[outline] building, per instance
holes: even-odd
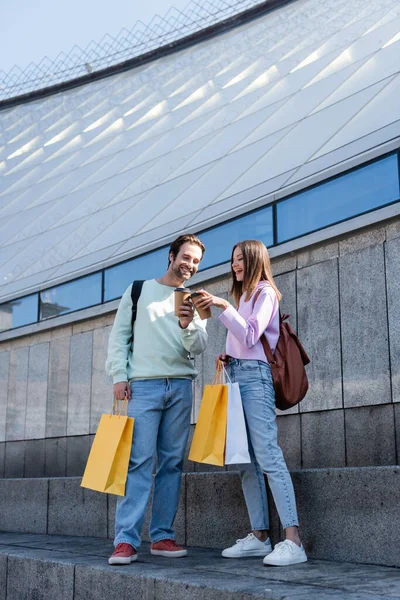
[[[381,532],[393,527],[393,495],[398,494],[400,399],[400,215],[399,160],[400,132],[400,9],[397,0],[323,0],[279,1],[232,3],[229,15],[216,9],[215,18],[195,31],[190,23],[176,39],[122,63],[98,69],[86,61],[85,73],[73,80],[53,82],[0,101],[0,383],[0,472],[6,478],[80,475],[100,414],[110,409],[111,387],[103,372],[108,335],[119,298],[132,280],[156,276],[164,270],[167,244],[182,231],[198,232],[208,248],[196,284],[227,294],[230,250],[238,239],[259,238],[270,248],[277,283],[283,294],[283,304],[310,356],[310,391],[300,407],[278,417],[282,444],[300,490],[304,490],[303,520],[307,522],[307,488],[325,498],[318,510],[334,511],[332,500],[357,498],[371,481],[380,483],[354,518],[360,528],[384,503],[376,526]],[[208,351],[197,361],[201,374],[195,382],[194,422],[203,384],[211,379],[214,357],[223,347],[224,331],[213,320]],[[399,549],[386,540],[377,560],[383,564],[400,564]],[[355,550],[348,539],[335,556],[368,561],[368,550]],[[309,534],[316,557],[326,558],[326,548]],[[347,529],[354,540],[354,521]]]

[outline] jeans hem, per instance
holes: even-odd
[[[153,540],[151,541],[152,545],[153,543],[157,543],[164,540],[169,539],[176,541],[176,535],[166,536],[165,535],[161,537]]]
[[[282,528],[285,529],[289,527],[294,527],[292,526],[299,527],[299,525],[297,521],[293,521],[286,524],[282,524]]]
[[[121,539],[117,540],[118,539],[114,540],[114,547],[121,543],[125,543],[130,545],[137,551],[140,546],[140,542],[138,545],[133,544],[132,541],[125,539]]]
[[[252,531],[264,531],[262,530],[268,531],[269,529],[269,525],[264,525],[260,526],[252,526]]]

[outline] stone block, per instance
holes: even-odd
[[[381,244],[385,241],[386,235],[385,228],[383,227],[378,229],[376,228],[362,232],[342,240],[339,243],[339,251],[341,256]]]
[[[290,315],[290,323],[294,330],[297,330],[297,317],[296,294],[296,273],[294,271],[275,277],[275,281],[278,288],[282,295],[282,298],[280,307],[282,314],[285,313]]]
[[[68,378],[69,371],[70,336],[52,339],[50,346],[49,369],[46,422],[46,437],[60,437],[66,435],[67,427]]]
[[[396,434],[395,432],[396,442],[396,448],[397,464],[400,465],[400,404],[396,404],[394,407],[395,415],[395,428]]]
[[[400,218],[396,216],[396,219],[391,222],[385,227],[386,233],[386,240],[389,241],[393,239],[400,238]]]
[[[4,476],[5,460],[5,454],[6,444],[5,442],[1,442],[0,445],[0,478],[3,478]]]
[[[207,281],[206,283],[192,286],[190,286],[192,290],[201,289],[205,289],[209,292],[215,295],[222,297],[227,297],[229,291],[231,286],[231,279],[230,275],[226,275],[214,279],[209,282]]]
[[[335,410],[301,414],[302,444],[302,464],[303,468],[308,468],[345,467],[345,443],[344,410]]]
[[[47,523],[48,479],[2,479],[0,482],[0,530],[25,533],[38,533],[43,534],[47,533]]]
[[[72,325],[65,325],[67,326],[56,327],[58,328],[52,330],[51,333],[51,338],[52,340],[64,338],[70,338],[72,335]]]
[[[186,527],[187,545],[192,546],[223,548],[231,544],[237,539],[243,537],[248,533],[250,526],[240,481],[239,474],[232,472],[223,473],[186,473]]]
[[[25,427],[25,439],[40,439],[45,437],[46,429],[46,415],[47,395],[49,356],[49,342],[30,346],[29,359],[27,401]]]
[[[16,478],[23,477],[24,469],[25,441],[16,441],[14,442],[6,442],[5,452],[4,473],[4,477],[9,478]]]
[[[191,425],[188,440],[186,449],[184,462],[183,469],[184,472],[194,472],[196,469],[196,463],[193,462],[188,459],[188,456],[193,438],[194,430],[195,429],[194,425]]]
[[[301,468],[301,440],[300,419],[300,415],[295,415],[281,416],[277,418],[278,430],[278,441],[284,455],[288,469]]]
[[[394,417],[394,408],[393,404],[389,404],[382,406],[361,407],[354,409],[346,409],[345,414],[346,448],[347,454],[347,466],[365,466],[392,465],[396,464],[395,432]]]
[[[191,416],[191,425],[195,426],[197,419],[198,411],[200,406],[204,389],[204,360],[203,353],[199,355],[195,355],[194,360],[194,365],[196,370],[198,374],[193,383],[193,400]]]
[[[11,351],[10,358],[8,389],[8,396],[6,422],[6,441],[20,440],[24,439],[26,409],[27,389],[29,347],[26,346],[21,348]]]
[[[288,256],[282,257],[271,258],[271,262],[272,270],[274,278],[278,275],[296,270],[297,266],[297,255],[286,255]]]
[[[91,440],[89,434],[84,436],[77,436],[67,437],[67,456],[66,475],[69,477],[82,477],[88,457],[91,445]]]
[[[398,508],[400,501],[400,467],[371,467],[370,468],[305,470],[292,472],[304,546],[310,557],[328,560],[393,565],[400,566],[400,546],[396,535],[391,535],[386,532],[400,531],[400,514]]]
[[[123,569],[111,568],[107,569],[100,567],[77,564],[75,568],[75,591],[74,600],[110,600],[114,598],[122,600],[154,600],[154,594],[147,595],[147,590],[149,586],[154,587],[154,580],[145,578],[141,573],[135,574],[132,569]]]
[[[391,371],[392,383],[392,394],[394,402],[400,402],[400,237],[386,243],[386,271],[388,310]]]
[[[111,330],[111,326],[93,331],[93,352],[92,373],[91,396],[90,425],[90,433],[95,433],[102,413],[110,412],[112,404],[113,392],[113,386],[112,379],[106,375],[105,369],[108,341]]]
[[[339,302],[338,269],[336,260],[327,261],[299,270],[297,276],[298,302],[298,331],[299,337],[310,358],[310,363],[307,367],[307,375],[309,379],[309,389],[307,395],[300,405],[300,412],[342,408],[342,386]]]
[[[93,338],[93,331],[79,334],[71,337],[69,380],[68,405],[67,424],[67,435],[72,436],[89,434],[90,418],[90,407],[92,364]]]
[[[27,342],[31,345],[35,345],[35,346],[46,342],[50,342],[51,340],[51,330],[47,330],[40,333],[36,333],[31,336],[27,337]]]
[[[25,445],[24,478],[45,477],[45,439],[39,440],[26,440]]]
[[[38,560],[33,558],[10,555],[8,558],[7,579],[7,600],[48,600],[57,598],[57,600],[73,600],[74,594],[74,565],[63,562],[48,560]]]
[[[297,329],[298,318],[297,313],[296,290],[296,272],[294,271],[282,275],[278,275],[275,279],[277,286],[282,295],[282,299],[280,309],[282,314],[286,313],[290,315],[289,321],[295,332]],[[277,415],[286,414],[297,414],[300,408],[296,406],[283,412],[277,409]]]
[[[1,351],[0,354],[0,443],[6,441],[6,415],[7,409],[8,387],[9,366],[10,360],[10,352]]]
[[[177,542],[181,544],[186,544],[186,516],[185,512],[186,502],[186,479],[185,475],[182,475],[182,485],[178,509],[174,523],[174,529],[176,533]],[[117,501],[117,496],[112,495],[108,495],[108,538],[114,539],[115,523],[115,516]],[[150,541],[149,528],[151,518],[151,514],[153,493],[153,489],[152,489],[145,516],[142,532],[142,541]]]
[[[389,350],[386,299],[386,289],[383,244],[341,257],[339,263],[343,376],[344,398],[344,407],[350,407],[391,403],[391,391],[389,365]]]
[[[336,242],[314,247],[309,248],[300,252],[297,257],[298,269],[302,268],[337,258],[339,255],[339,244]]]
[[[7,561],[8,559],[6,555],[2,555],[4,556],[0,556],[0,600],[6,600],[6,595],[7,567]]]
[[[66,474],[67,452],[67,438],[63,437],[64,438],[49,438],[45,440],[45,476],[50,477],[64,477]]]
[[[49,535],[67,535],[101,537],[107,537],[107,495],[80,487],[81,478],[64,478],[62,479],[49,479],[49,498],[48,531]]]

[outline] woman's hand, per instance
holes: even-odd
[[[212,295],[204,290],[201,290],[201,297],[196,298],[196,307],[198,306],[199,308],[204,309],[208,308],[212,306],[215,306],[224,310],[230,306],[229,302],[226,300],[217,296]]]
[[[219,362],[221,362],[221,360],[224,364],[224,366],[226,366],[228,362],[229,358],[227,354],[225,353],[221,353],[223,354],[218,355],[215,360],[216,360],[216,367],[218,370]]]

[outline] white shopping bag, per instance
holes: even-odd
[[[236,464],[251,463],[248,447],[248,443],[246,427],[240,391],[238,383],[230,383],[228,376],[226,379],[228,386],[228,400],[227,423],[225,454],[225,464]]]

